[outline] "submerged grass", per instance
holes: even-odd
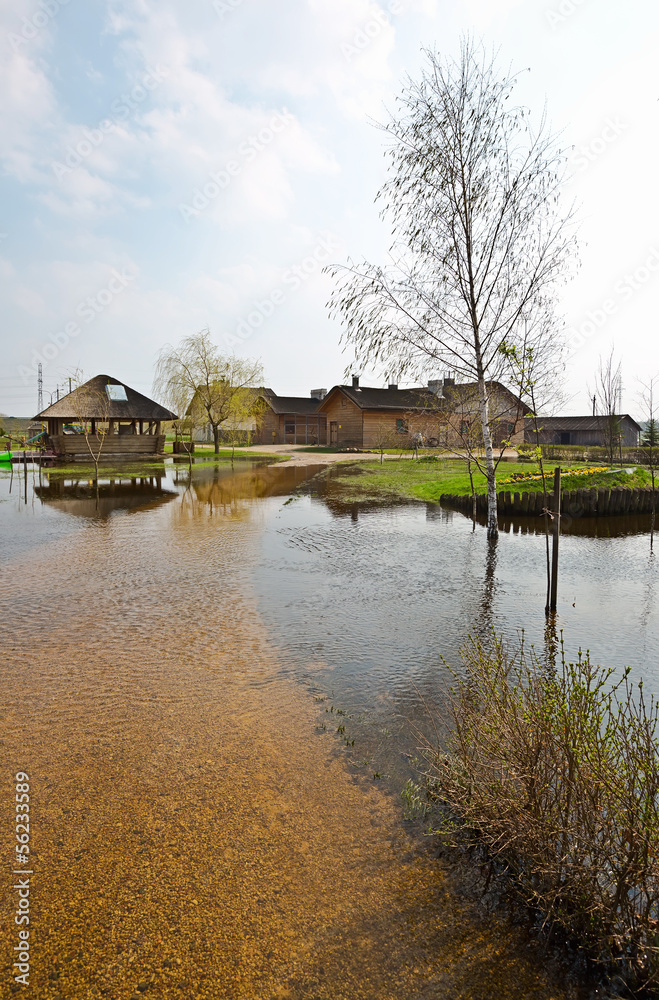
[[[629,668],[618,678],[580,654],[575,662],[567,662],[563,653],[544,662],[521,646],[511,653],[495,635],[490,645],[473,639],[463,652],[466,675],[456,679],[449,698],[450,733],[445,748],[425,747],[435,794],[448,805],[448,818],[441,831],[445,843],[485,845],[491,858],[502,861],[525,901],[541,913],[545,921],[564,930],[598,961],[615,970],[627,987],[659,993],[659,758],[657,705],[644,699],[642,681],[635,688],[629,680]]]

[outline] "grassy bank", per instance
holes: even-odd
[[[463,459],[438,459],[387,461],[381,464],[378,460],[359,461],[344,468],[333,479],[345,494],[344,499],[348,502],[387,500],[403,498],[438,502],[442,494],[471,495],[471,486],[466,463]],[[574,473],[563,477],[563,489],[570,490],[597,486],[608,487],[619,486],[638,487],[650,485],[650,475],[646,469],[641,468],[629,473],[618,470],[591,471],[593,466],[573,466],[569,469]],[[538,470],[527,463],[508,462],[500,465],[497,478],[499,491],[522,492],[542,491],[543,487]],[[477,493],[487,493],[486,477],[473,469],[474,486]],[[544,468],[548,476],[547,485],[550,490],[556,463],[549,462]],[[514,482],[508,481],[516,476],[525,477]]]

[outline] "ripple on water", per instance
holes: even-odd
[[[30,774],[33,815],[33,864],[38,884],[33,913],[35,994],[42,1000],[130,996],[228,998],[344,998],[499,997],[568,997],[574,991],[554,985],[508,927],[479,919],[454,895],[440,865],[402,824],[398,807],[375,782],[355,781],[347,771],[333,735],[316,732],[317,712],[306,689],[286,674],[258,613],[249,582],[259,561],[263,506],[252,498],[226,503],[226,514],[184,497],[145,512],[100,520],[16,556],[2,568],[0,610],[12,627],[3,662],[3,762],[6,773],[22,768]],[[6,893],[0,905],[3,927],[9,928],[12,903]],[[303,669],[313,677],[325,662],[308,658]],[[5,796],[0,809],[8,825],[13,809]]]

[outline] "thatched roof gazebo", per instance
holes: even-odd
[[[165,437],[162,433],[162,422],[178,419],[176,414],[113,377],[105,375],[97,375],[37,414],[34,420],[46,423],[50,447],[56,455],[69,458],[90,458],[90,447],[96,452],[100,446],[104,457],[134,457],[159,454],[164,451]]]

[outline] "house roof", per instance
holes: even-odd
[[[603,424],[607,418],[603,416],[572,416],[538,417],[540,430],[569,431],[601,431]],[[617,419],[628,421],[637,432],[642,430],[641,426],[628,414],[617,415]]]
[[[390,410],[409,411],[430,409],[434,411],[442,407],[442,399],[448,404],[459,401],[460,393],[476,391],[477,382],[445,385],[443,389],[443,396],[438,396],[425,387],[409,388],[405,389],[389,388],[354,387],[345,385],[333,387],[319,406],[320,410],[336,391],[341,391],[359,407],[366,410]],[[498,382],[489,382],[489,388],[507,394],[514,406],[519,405],[521,410],[525,410],[525,404],[503,384]]]
[[[324,405],[336,392],[341,391],[358,406],[362,409],[384,409],[408,411],[415,409],[426,409],[431,403],[436,407],[437,397],[426,388],[397,389],[364,387],[356,388],[344,385],[333,387],[325,398],[319,404],[319,409],[323,409]]]
[[[275,414],[309,414],[317,412],[321,401],[317,399],[308,397],[291,397],[278,396],[270,389],[265,388],[259,392]]]
[[[178,419],[176,414],[116,379],[107,375],[97,375],[36,415],[35,420],[54,418],[69,420],[77,420],[81,417],[79,401],[76,401],[76,394],[86,393],[85,411],[93,410],[93,399],[97,393],[99,401],[98,418],[103,419],[128,420],[137,419],[157,421]],[[107,397],[106,385],[123,386],[127,400],[112,400]],[[94,414],[86,411],[86,416],[91,418]]]

